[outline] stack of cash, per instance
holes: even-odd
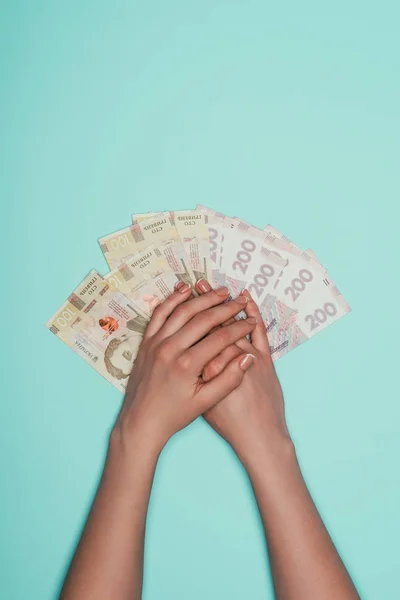
[[[318,333],[350,311],[350,307],[312,251],[304,251],[269,224],[262,230],[238,218],[231,218],[199,204],[195,210],[140,214],[133,214],[131,226],[101,238],[99,243],[111,271],[102,276],[95,271],[91,271],[47,324],[50,330],[121,391],[125,390],[130,371],[154,307],[170,295],[180,280],[194,286],[199,279],[205,278],[213,287],[227,286],[233,298],[246,287],[258,305],[268,334],[272,358],[276,360]]]

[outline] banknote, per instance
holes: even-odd
[[[325,266],[323,266],[319,259],[316,255],[314,251],[310,248],[309,248],[305,250],[305,253],[315,261],[321,269],[323,269],[326,273],[327,271],[327,270]]]
[[[336,288],[332,295],[332,302],[326,305],[321,309],[316,309],[313,314],[311,310],[302,323],[301,313],[294,314],[293,318],[289,318],[283,328],[273,328],[268,332],[268,336],[272,357],[274,362],[330,325],[350,312],[350,308]],[[327,319],[327,315],[326,310],[331,311],[330,316],[335,318]],[[340,307],[338,310],[330,307],[335,307],[335,301]]]
[[[274,251],[278,253],[287,260],[286,266],[289,266],[290,262],[295,258],[302,255],[303,251],[291,240],[271,225],[267,225],[264,229],[267,235],[266,242]],[[317,267],[322,267],[322,266],[315,254],[311,249],[305,251],[315,262]]]
[[[283,329],[293,322],[293,317],[296,313],[296,311],[285,304],[275,297],[268,294],[259,306],[260,313],[263,319],[267,332],[271,332],[272,330]]]
[[[283,343],[282,338],[287,338],[287,348],[285,352],[292,349],[293,339],[298,346],[298,339],[309,339],[351,311],[350,307],[332,280],[323,268],[317,269],[314,264],[304,268],[304,260],[299,259],[285,275],[282,282],[282,291],[285,296],[280,298],[283,303],[295,311],[279,329],[279,340],[277,341],[274,336],[278,335],[277,329],[272,333],[272,343],[274,347]],[[290,335],[285,334],[285,330],[289,331]]]
[[[180,238],[171,218],[169,213],[161,213],[153,217],[143,218],[140,222],[136,222],[128,227],[103,237],[99,239],[100,246],[111,269],[119,266],[124,259],[142,250],[148,246],[155,244],[160,245],[166,243],[179,242]]]
[[[274,253],[267,244],[263,243],[260,250],[252,255],[252,262],[250,274],[246,284],[248,290],[252,295],[255,301],[261,306],[266,298],[274,294],[275,285],[286,264],[286,260]]]
[[[211,265],[211,278],[210,283],[215,287],[220,287],[225,285],[225,278],[221,269],[221,253],[223,229],[222,222],[209,218],[208,224],[209,236],[209,249]]]
[[[187,255],[189,258],[192,270],[197,280],[203,278],[207,280],[211,279],[212,265],[210,257],[209,228],[208,230],[208,214],[194,210],[186,211],[171,211],[171,215],[179,234]]]
[[[125,390],[131,368],[138,351],[147,322],[128,298],[118,291],[106,281],[96,271],[91,271],[81,284],[75,289],[68,299],[48,322],[47,326],[51,332],[64,342],[106,379],[121,391]]]
[[[270,346],[271,357],[274,362],[309,339],[307,336],[295,322],[292,322],[283,329],[275,329],[271,332],[268,333],[268,337]]]
[[[173,243],[168,238],[166,242],[159,246],[170,266],[180,280],[192,286],[194,285],[197,279],[192,269],[191,262],[177,229],[173,231],[174,239]],[[158,213],[154,212],[148,213],[140,213],[132,214],[132,222],[142,227],[144,220],[147,224],[156,220],[171,219],[171,214],[167,212]]]
[[[225,286],[225,274],[222,267],[222,261],[224,241],[224,223],[226,224],[233,219],[223,214],[203,205],[198,204],[194,210],[208,214],[209,220],[210,257],[212,262],[212,282],[215,287],[220,287]]]
[[[215,287],[227,285],[232,296],[239,295],[243,288],[247,288],[258,306],[267,332],[273,360],[277,360],[350,312],[350,307],[313,251],[309,249],[304,251],[272,225],[260,229],[237,217],[230,217],[200,204],[193,210],[140,213],[132,215],[132,225],[101,238],[99,243],[111,270],[102,278],[97,271],[90,271],[47,324],[51,332],[63,341],[118,389],[124,390],[142,338],[155,306],[170,296],[179,280],[192,285],[203,276]],[[236,318],[246,317],[243,310]]]
[[[174,291],[174,287],[179,281],[176,276],[172,271],[168,271],[152,279],[143,282],[137,287],[130,287],[125,293],[127,297],[131,299],[135,306],[136,306],[149,318],[150,318],[156,306],[169,297]]]
[[[132,257],[128,257],[124,263],[119,267],[105,274],[104,278],[112,284],[115,288],[132,300],[135,304],[146,317],[150,318],[155,307],[174,292],[174,288],[179,280],[174,272],[171,270],[167,260],[159,247],[152,245]]]
[[[279,231],[279,230],[269,224],[264,227],[264,232],[272,239],[280,240],[278,241],[282,244],[285,244],[294,248],[297,252],[297,254],[300,254],[302,250],[290,239]]]
[[[213,287],[220,287],[224,285],[224,278],[221,271],[221,253],[222,243],[223,221],[210,213],[206,210],[200,210],[196,207],[196,211],[207,214],[208,220],[208,228],[209,250],[211,269],[211,275],[209,275],[209,280]]]
[[[150,217],[153,217],[158,214],[162,214],[163,213],[152,212],[148,212],[146,213],[134,213],[131,215],[132,221],[133,224],[138,221],[146,219]]]
[[[159,247],[153,244],[132,256],[128,257],[115,269],[104,275],[104,278],[110,282],[124,294],[124,288],[127,282],[130,287],[137,287],[145,281],[152,279],[161,274],[167,272],[171,272],[170,265]]]
[[[100,246],[111,270],[119,267],[124,260],[151,245],[156,245],[161,249],[171,268],[180,280],[191,285],[195,284],[195,277],[190,266],[190,261],[186,254],[178,232],[169,213],[156,213],[156,215],[139,219],[133,224],[126,228],[99,239]]]
[[[257,267],[261,264],[254,259],[260,255],[262,249],[265,237],[264,232],[238,219],[234,219],[229,222],[224,224],[224,247],[222,259],[222,267],[225,274],[225,282],[232,296],[237,296],[257,274]]]

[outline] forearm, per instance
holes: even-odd
[[[265,529],[276,596],[278,600],[355,600],[359,597],[319,515],[303,479],[297,460],[293,444],[286,438],[264,452],[259,448],[255,455],[245,462],[256,497]]]
[[[121,442],[119,436],[114,433],[111,437],[107,458],[101,481],[83,533],[74,557],[61,594],[61,600],[108,600],[113,597],[122,600],[137,600],[141,599],[145,524],[149,498],[158,454],[146,445],[140,443],[128,449]]]

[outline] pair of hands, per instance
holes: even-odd
[[[227,301],[229,293],[226,287],[213,291],[207,281],[201,280],[195,285],[200,296],[193,298],[190,286],[180,283],[173,294],[155,310],[146,331],[130,377],[124,401],[115,428],[128,447],[130,440],[141,441],[158,454],[171,436],[201,415],[233,448],[244,464],[279,439],[288,438],[282,392],[271,358],[266,330],[257,306],[247,291],[235,299]],[[240,320],[233,319],[243,309],[248,318]],[[251,343],[246,337],[250,333]]]

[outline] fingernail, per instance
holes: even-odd
[[[212,288],[211,287],[207,280],[206,281],[203,277],[196,282],[197,287],[203,293],[211,291]]]
[[[244,371],[245,371],[254,363],[255,357],[254,355],[250,354],[246,354],[241,360],[239,364],[240,368]]]
[[[245,287],[241,292],[240,294],[245,296],[248,301],[252,299],[251,295],[247,289]]]
[[[191,286],[187,284],[185,284],[179,288],[178,289],[179,293],[184,294],[191,290]]]
[[[174,289],[177,291],[181,289],[185,284],[183,281],[178,281],[175,286]]]
[[[234,297],[234,301],[240,304],[246,304],[247,302],[247,298],[244,296],[241,295],[235,298]]]
[[[250,317],[246,319],[247,324],[248,323],[253,324],[255,325],[257,322],[257,318],[254,317]]]
[[[221,296],[225,296],[229,294],[229,291],[227,287],[220,287],[222,288],[217,288],[215,291],[217,295]]]

